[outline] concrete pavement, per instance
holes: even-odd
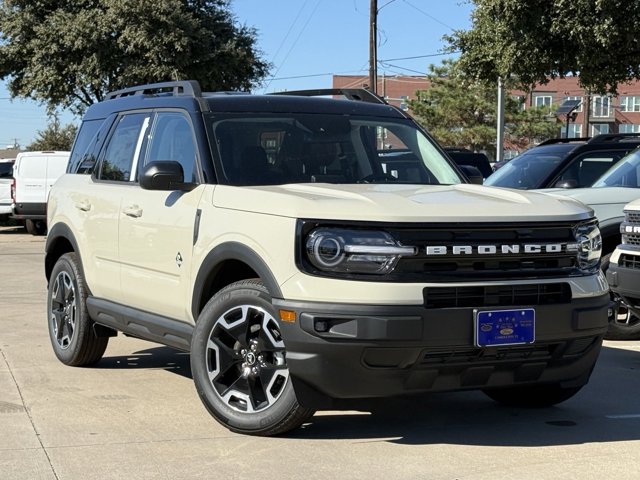
[[[121,336],[111,340],[103,360],[93,368],[68,368],[56,360],[49,342],[46,323],[46,287],[43,270],[44,238],[27,235],[16,229],[0,228],[0,479],[136,479],[247,478],[315,479],[336,478],[437,479],[636,479],[640,471],[640,379],[640,342],[607,342],[590,384],[571,400],[551,409],[529,410],[500,407],[478,392],[439,394],[413,399],[384,402],[366,412],[320,412],[307,426],[281,438],[256,438],[233,434],[215,422],[200,403],[192,383],[187,355],[162,346]]]

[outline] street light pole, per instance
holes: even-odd
[[[504,126],[505,122],[504,118],[505,114],[505,110],[504,85],[501,77],[498,77],[498,84],[497,114],[496,118],[497,122],[496,154],[495,161],[499,162],[503,160],[504,152]]]
[[[378,11],[377,0],[371,0],[370,5],[370,29],[369,52],[369,90],[376,95],[377,92],[377,17]]]

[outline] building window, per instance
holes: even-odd
[[[640,124],[620,124],[618,129],[619,133],[640,133]]]
[[[595,118],[610,117],[610,97],[606,96],[593,96],[592,99],[592,116]]]
[[[563,98],[563,102],[569,100],[578,100],[581,102],[577,108],[572,111],[574,112],[582,112],[583,110],[583,105],[582,100],[583,100],[581,96],[566,96],[564,97]]]
[[[549,111],[551,110],[552,102],[552,96],[548,95],[539,95],[534,97],[533,102],[534,107],[538,108],[542,107],[546,107]]]
[[[620,112],[640,112],[640,96],[620,96]]]
[[[561,138],[580,138],[582,135],[582,124],[578,123],[570,123],[568,130],[568,137],[566,127],[561,128]]]
[[[606,124],[592,124],[591,127],[591,134],[592,136],[600,134],[605,134],[609,133],[609,124],[604,123]]]

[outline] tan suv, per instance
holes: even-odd
[[[576,201],[467,184],[461,171],[409,116],[365,91],[351,90],[261,96],[202,93],[195,81],[142,86],[120,91],[88,109],[73,148],[67,173],[54,185],[48,203],[49,233],[44,266],[49,284],[48,321],[52,347],[60,360],[69,365],[88,365],[101,360],[109,338],[119,332],[189,351],[196,389],[210,414],[233,431],[270,436],[297,427],[318,409],[349,408],[367,398],[456,389],[481,389],[500,403],[523,406],[548,406],[572,397],[589,379],[607,327],[609,304],[607,284],[599,268],[601,241],[592,212]],[[346,96],[347,100],[313,96],[327,93]]]

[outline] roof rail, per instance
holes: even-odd
[[[183,95],[183,96],[202,97],[202,93],[198,82],[194,80],[176,81],[142,85],[123,89],[108,93],[104,99],[107,100],[134,95],[152,95],[162,93],[166,94],[168,93],[174,96]]]
[[[310,96],[342,95],[349,100],[367,102],[367,103],[388,104],[383,98],[365,89],[356,89],[340,88],[338,89],[317,89],[307,90],[285,91],[270,94],[272,95]]]
[[[590,137],[580,137],[578,138],[559,138],[549,139],[542,142],[536,145],[537,146],[549,145],[553,144],[566,143],[576,142],[579,141],[584,142],[588,142],[590,139]]]
[[[611,134],[600,134],[593,137],[591,139],[588,143],[591,144],[595,144],[611,142],[618,142],[630,139],[640,139],[640,133],[613,133]]]

